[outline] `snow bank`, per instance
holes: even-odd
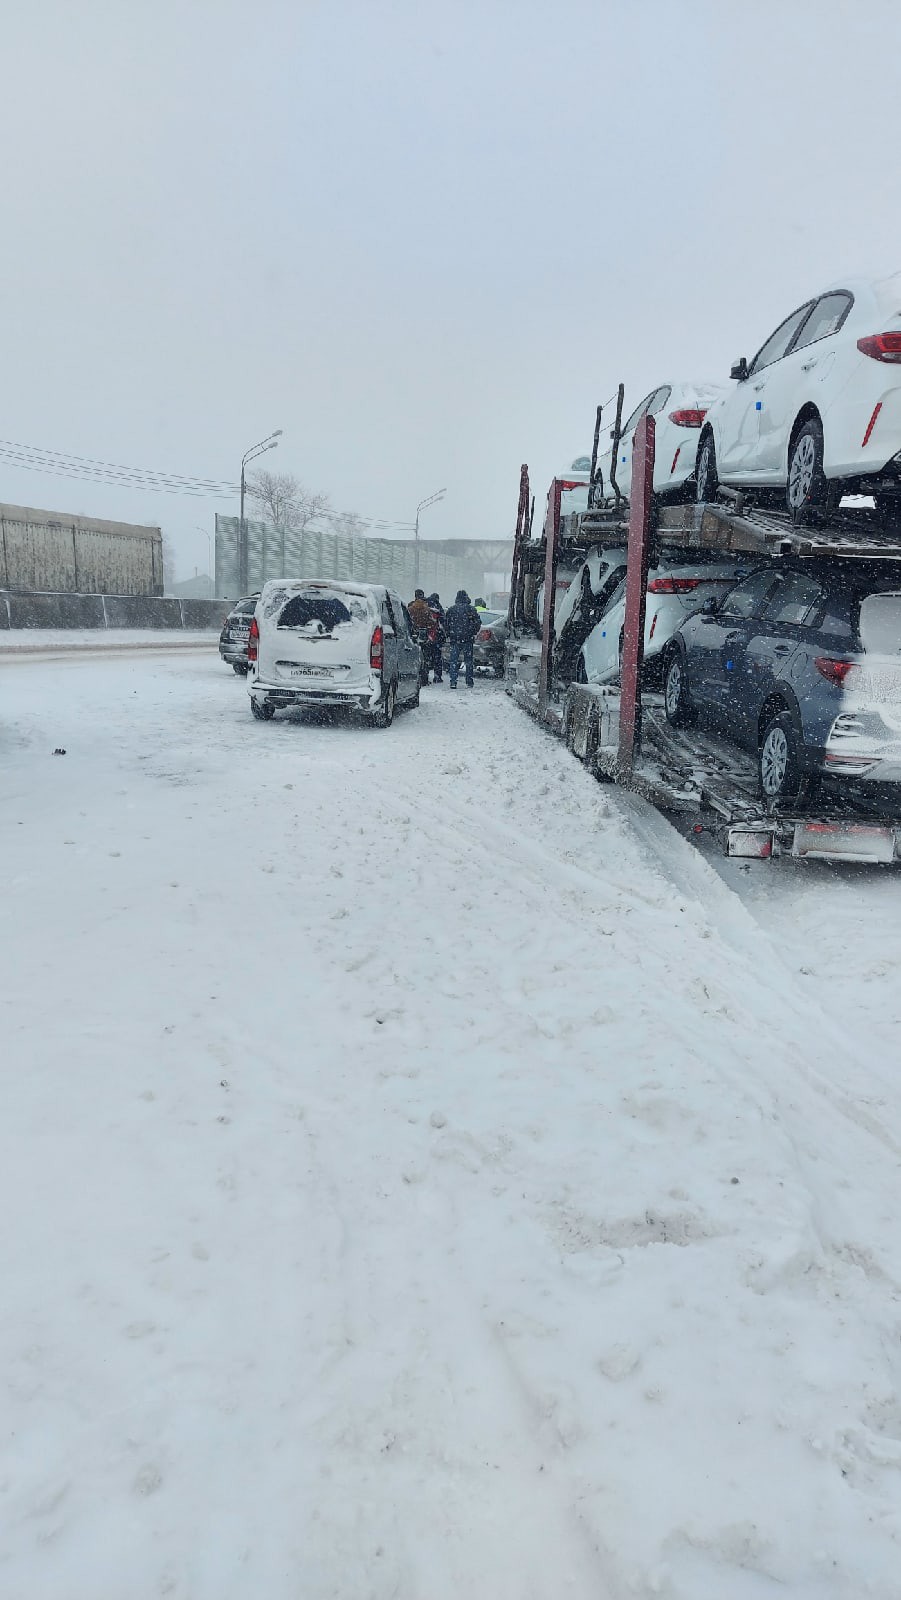
[[[576,1600],[897,1597],[901,1567],[900,1095],[879,1054],[897,1042],[893,964],[877,967],[875,941],[898,931],[898,913],[882,908],[864,977],[865,919],[850,974],[838,945],[791,933],[792,901],[814,890],[827,916],[835,874],[769,878],[779,917],[769,930],[755,877],[750,910],[674,835],[670,870],[632,807],[596,784],[492,685],[433,690],[389,732],[250,719],[244,687],[213,661],[158,659],[23,667],[0,729],[3,829],[15,933],[4,956],[3,1308],[0,1358],[9,1386],[1,1460],[0,1593],[45,1600],[245,1599]],[[834,979],[846,1018],[823,1001]]]

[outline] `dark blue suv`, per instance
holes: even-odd
[[[676,726],[698,720],[757,754],[761,795],[767,800],[794,802],[809,792],[819,775],[901,786],[901,563],[898,559],[786,557],[750,572],[719,600],[712,599],[685,621],[669,645],[663,668],[667,720]]]

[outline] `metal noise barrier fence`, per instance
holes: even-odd
[[[245,520],[248,552],[248,592],[257,591],[267,580],[282,578],[330,578],[384,584],[398,591],[407,600],[417,584],[415,577],[415,545],[409,541],[393,541],[311,529],[301,532],[280,529],[261,521]],[[477,593],[484,577],[477,563],[429,550],[428,541],[419,544],[419,585],[427,594],[437,590],[446,604],[461,587]],[[216,515],[216,593],[238,598],[238,518]]]

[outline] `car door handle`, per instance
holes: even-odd
[[[773,648],[773,653],[783,655],[789,653],[793,647],[786,643],[775,644]]]
[[[759,383],[752,386],[757,393],[764,388],[765,384],[763,381]]]
[[[801,364],[801,370],[808,371],[816,365],[819,358],[814,358],[807,362]]]

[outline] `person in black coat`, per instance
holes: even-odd
[[[474,683],[473,647],[475,638],[481,627],[481,620],[465,590],[459,590],[455,602],[445,613],[445,628],[450,644],[449,680],[451,688],[456,688],[461,661],[464,665],[467,685],[472,687]]]

